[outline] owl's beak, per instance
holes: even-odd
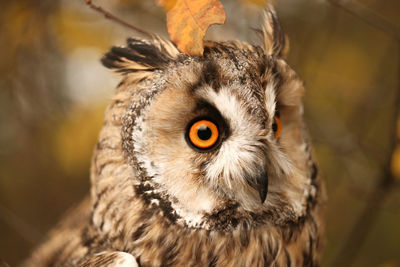
[[[258,191],[262,205],[265,201],[267,196],[268,188],[268,173],[269,172],[265,171],[256,179],[256,184],[252,187],[254,188]]]

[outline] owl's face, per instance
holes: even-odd
[[[303,129],[301,97],[303,90],[303,84],[282,58],[283,37],[271,13],[267,19],[264,34],[266,42],[263,48],[238,42],[217,43],[207,42],[203,57],[194,57],[181,54],[172,44],[159,38],[149,42],[131,39],[127,48],[115,48],[102,60],[105,65],[124,73],[124,80],[119,88],[130,95],[130,108],[123,114],[122,139],[124,155],[136,172],[134,184],[136,192],[153,205],[160,207],[166,215],[191,227],[211,228],[220,223],[224,213],[235,210],[237,219],[248,219],[265,218],[278,224],[296,220],[305,213],[307,196],[311,193],[309,166],[309,153]],[[268,31],[276,31],[272,36]]]

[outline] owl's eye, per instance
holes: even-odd
[[[215,123],[209,120],[205,119],[200,119],[202,120],[197,120],[191,123],[188,128],[187,134],[187,138],[191,145],[196,148],[202,150],[207,150],[213,148],[217,142],[219,138],[219,133],[218,128]]]
[[[282,126],[280,119],[279,120],[278,116],[274,116],[274,121],[272,125],[272,128],[275,134],[275,138],[278,140],[281,134]]]

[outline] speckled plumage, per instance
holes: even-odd
[[[49,240],[39,248],[25,266],[132,266],[135,258],[140,266],[318,266],[321,253],[323,226],[322,220],[323,192],[320,178],[312,158],[302,117],[302,104],[303,84],[282,57],[285,51],[284,38],[273,12],[267,10],[263,36],[264,46],[260,47],[241,42],[206,42],[203,57],[196,57],[181,54],[172,43],[156,36],[150,41],[129,39],[127,47],[114,47],[103,59],[103,65],[122,73],[123,79],[105,113],[105,120],[93,158],[91,172],[91,198],[69,213],[61,223],[50,235]],[[189,121],[202,116],[212,117],[222,125],[221,144],[208,152],[199,152],[190,147],[185,139],[185,130]],[[277,110],[281,116],[282,134],[278,141],[274,137],[272,124]],[[261,203],[258,191],[262,185],[260,177],[268,178],[267,199]]]

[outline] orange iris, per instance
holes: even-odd
[[[282,125],[280,119],[276,116],[274,116],[274,124],[277,125],[272,127],[275,129],[273,129],[275,133],[275,138],[278,139],[279,139],[280,135],[281,135]]]
[[[211,147],[217,142],[219,134],[217,126],[212,122],[207,120],[201,120],[192,124],[189,131],[189,138],[191,143],[195,146],[201,149],[205,149]]]

